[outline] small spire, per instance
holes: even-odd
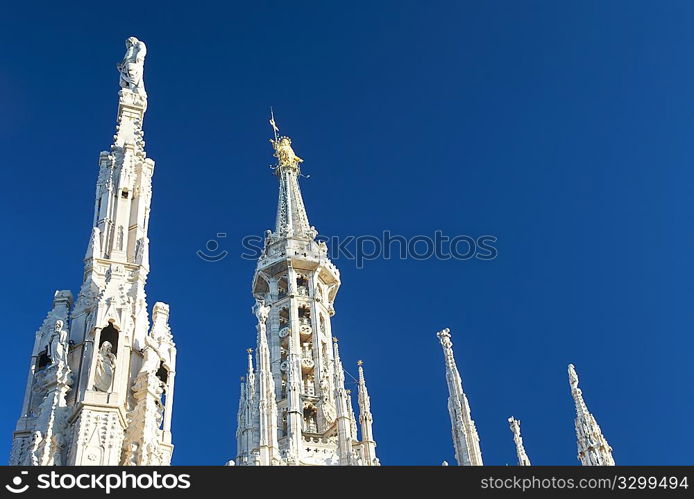
[[[462,386],[462,381],[454,359],[450,331],[447,327],[437,333],[443,350],[446,368],[446,377],[449,393],[448,406],[452,429],[452,434],[457,462],[459,466],[483,465],[478,435],[474,422],[471,417],[470,407]]]
[[[515,417],[510,417],[508,420],[510,428],[514,436],[514,441],[516,446],[516,450],[518,459],[518,466],[530,466],[531,464],[529,459],[524,448],[523,441],[520,430],[520,421],[514,418]]]
[[[356,436],[353,430],[353,413],[350,400],[350,391],[345,389],[344,382],[344,371],[340,356],[337,338],[333,337],[334,381],[335,390],[337,430],[339,461],[340,465],[348,465],[353,464],[353,450],[352,443]]]
[[[248,366],[248,373],[247,377],[250,381],[254,371],[252,354],[253,350],[249,348],[245,351],[247,352]]]
[[[612,449],[603,435],[601,430],[594,416],[589,412],[584,400],[581,389],[578,388],[579,380],[573,364],[569,364],[568,369],[569,380],[572,396],[575,402],[576,412],[575,427],[577,438],[578,458],[583,466],[602,466],[615,465],[612,453]]]
[[[359,416],[359,422],[361,427],[362,445],[363,458],[366,465],[374,465],[377,461],[375,450],[376,444],[373,435],[373,417],[371,412],[370,397],[366,385],[363,367],[363,361],[359,360],[357,363],[358,367],[358,394]]]

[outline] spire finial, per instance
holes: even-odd
[[[248,368],[248,377],[249,381],[251,380],[253,373],[253,361],[252,352],[253,352],[252,348],[249,348],[245,351],[247,352]]]
[[[363,365],[363,361],[362,360],[358,360],[357,363],[357,365],[361,367]]]
[[[573,364],[569,364],[568,367],[568,372],[570,385],[572,389],[574,389],[578,387],[579,379],[575,369],[575,366]]]
[[[271,117],[269,121],[270,124],[273,130],[274,136],[275,142],[276,140],[277,142],[278,138],[279,129],[275,122],[273,109],[272,107],[270,108],[271,112]]]

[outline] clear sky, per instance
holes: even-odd
[[[156,161],[151,224],[151,268],[147,300],[169,302],[178,356],[174,418],[174,464],[221,464],[234,456],[239,377],[245,369],[245,349],[256,341],[250,287],[255,261],[240,259],[242,236],[261,233],[273,225],[277,198],[267,119],[270,106],[304,162],[303,192],[311,223],[324,235],[434,234],[496,235],[498,258],[488,261],[378,259],[357,270],[354,260],[336,259],[343,276],[332,325],[349,372],[355,376],[357,359],[363,359],[371,395],[378,452],[383,464],[438,464],[453,460],[442,353],[434,332],[449,326],[486,464],[514,464],[515,454],[507,417],[520,418],[527,451],[534,464],[577,464],[573,412],[566,371],[567,363],[575,363],[588,405],[602,427],[618,464],[692,464],[694,285],[694,210],[691,199],[694,177],[694,3],[683,1],[549,1],[461,2],[146,2],[74,3],[10,2],[0,18],[0,123],[3,290],[0,302],[3,398],[0,408],[0,433],[9,456],[12,430],[19,414],[34,333],[47,313],[55,289],[78,291],[91,223],[98,154],[109,147],[114,129],[118,84],[116,65],[124,53],[124,39],[134,34],[148,44],[145,78],[150,103],[145,122],[148,155]],[[203,262],[195,253],[222,231],[229,235],[219,243],[230,255],[216,263]]]

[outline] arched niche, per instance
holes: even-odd
[[[285,297],[287,295],[288,291],[288,283],[286,275],[286,273],[279,278],[277,282],[278,298],[281,299]]]
[[[269,284],[265,277],[261,273],[256,280],[254,286],[253,293],[255,297],[263,299],[268,295],[270,291]]]
[[[104,343],[104,342],[108,341],[112,346],[111,351],[114,355],[117,355],[118,350],[119,334],[119,330],[114,326],[112,322],[109,322],[108,326],[104,327],[101,331],[99,342],[99,350]]]
[[[289,312],[288,307],[282,307],[279,311],[278,315],[279,319],[280,327],[288,326],[289,322]]]
[[[52,362],[51,358],[48,351],[48,345],[38,354],[37,358],[35,371],[40,371],[44,369],[49,366]]]
[[[157,372],[156,371],[156,375],[165,386],[168,380],[169,373],[168,369],[164,366],[164,361],[160,361],[160,366]]]

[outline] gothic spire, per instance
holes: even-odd
[[[13,444],[12,464],[112,465],[169,465],[173,449],[171,427],[176,351],[168,321],[169,307],[163,303],[155,304],[150,327],[145,287],[149,267],[147,230],[149,222],[154,164],[145,154],[142,123],[147,106],[143,77],[146,45],[135,37],[126,39],[126,52],[118,66],[120,84],[116,132],[107,151],[100,152],[93,221],[84,264],[83,282],[73,308],[59,307],[61,327],[54,335],[44,335],[49,324],[41,329],[32,356],[24,406]],[[59,364],[69,344],[70,355],[64,359],[72,380],[67,398],[60,394],[61,386],[46,383],[52,378],[46,375]],[[57,304],[69,301],[61,291]],[[34,416],[37,407],[42,407],[41,420]]]
[[[348,394],[344,386],[344,371],[339,352],[338,342],[337,338],[333,338],[334,375],[335,394],[336,404],[338,439],[339,461],[339,465],[348,465],[352,464],[352,440],[356,436],[352,435],[350,416],[350,411]]]
[[[483,465],[477,430],[471,416],[470,409],[466,395],[463,391],[461,378],[454,359],[450,334],[450,330],[447,328],[437,333],[443,350],[446,367],[446,376],[449,393],[448,407],[452,428],[452,434],[456,458],[458,465]]]
[[[530,466],[531,464],[529,459],[524,448],[523,441],[520,430],[520,421],[514,418],[515,417],[510,417],[508,420],[510,428],[514,436],[514,441],[516,448],[518,463],[519,466]]]
[[[252,354],[253,350],[251,347],[246,350],[247,354],[247,372],[246,379],[247,391],[250,395],[253,393],[255,386],[255,373],[253,363],[253,358]]]
[[[147,230],[151,197],[151,179],[155,163],[146,156],[143,127],[143,121],[147,106],[147,95],[144,89],[144,62],[147,51],[146,44],[134,37],[126,39],[126,52],[121,62],[117,65],[120,75],[120,84],[116,130],[110,150],[101,152],[99,158],[99,174],[97,182],[92,234],[91,234],[86,256],[88,276],[91,269],[91,258],[108,259],[142,266],[145,277],[149,266]]]
[[[373,436],[373,419],[370,404],[370,399],[366,385],[363,368],[363,363],[360,359],[358,362],[358,392],[359,420],[361,427],[361,434],[363,461],[365,465],[374,465],[378,463],[375,452],[376,445]]]
[[[577,438],[578,458],[583,466],[613,466],[615,463],[612,454],[612,449],[604,437],[598,424],[594,417],[589,411],[584,401],[581,389],[578,388],[579,380],[573,364],[569,364],[568,369],[569,380],[572,396],[574,400],[576,409],[575,429]]]
[[[289,238],[293,237],[314,239],[316,235],[315,229],[309,223],[298,181],[298,177],[301,175],[300,164],[304,160],[296,155],[292,147],[290,137],[278,135],[279,130],[272,115],[270,123],[273,128],[274,138],[270,140],[274,150],[274,157],[278,159],[274,170],[279,179],[279,195],[274,236],[278,238]]]
[[[262,300],[257,300],[253,310],[258,320],[257,330],[258,334],[256,356],[256,361],[258,372],[259,441],[259,459],[261,465],[269,465],[278,464],[280,459],[277,432],[278,411],[275,393],[275,385],[272,375],[270,355],[266,331],[266,324],[270,308]]]

